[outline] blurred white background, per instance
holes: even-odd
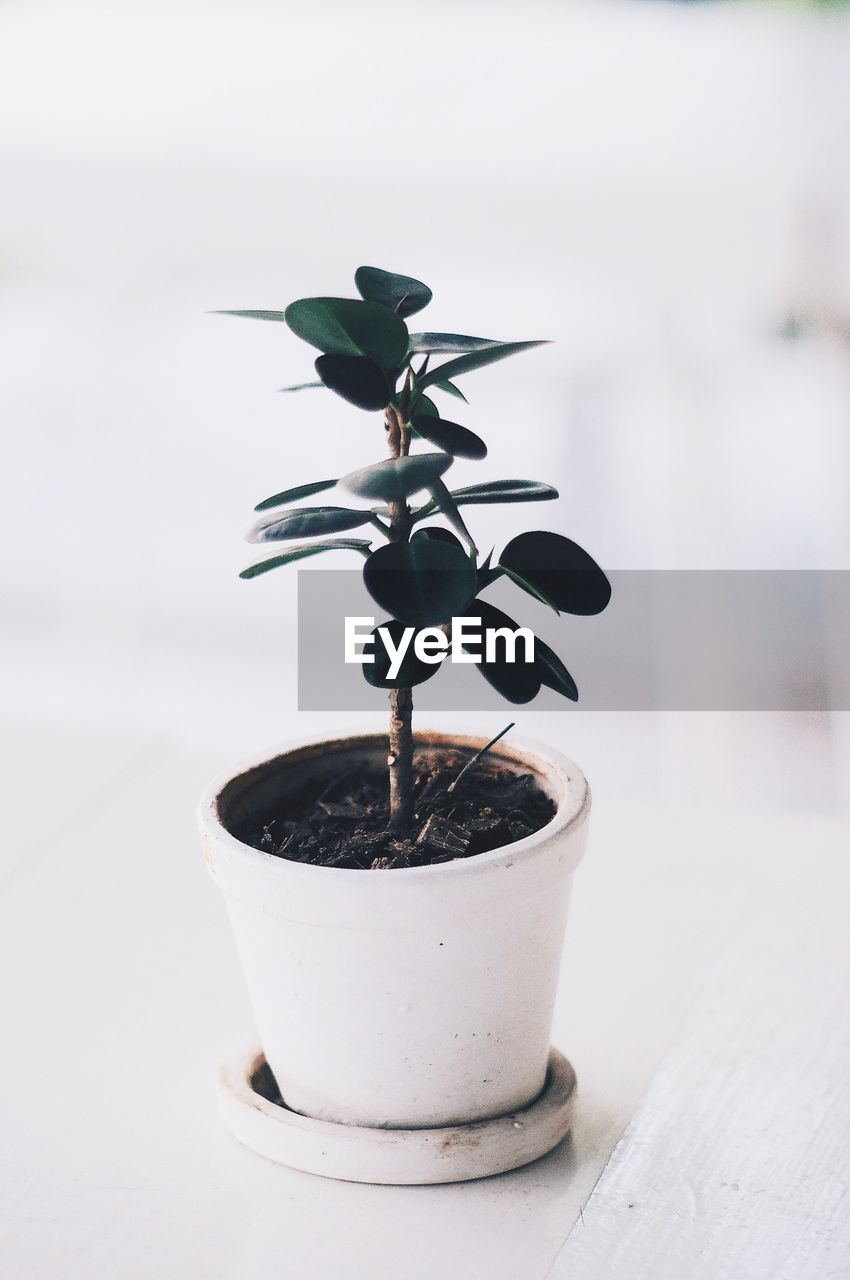
[[[240,542],[254,503],[271,491],[381,457],[379,426],[324,392],[284,398],[275,388],[311,375],[310,352],[283,328],[207,315],[213,307],[280,307],[302,294],[353,292],[352,270],[363,261],[420,276],[436,291],[426,325],[508,338],[553,337],[554,346],[468,377],[466,422],[491,441],[488,473],[550,479],[563,495],[545,516],[613,568],[850,568],[850,165],[850,22],[844,12],[764,4],[669,5],[656,2],[486,3],[109,3],[7,3],[0,6],[0,337],[2,341],[4,674],[13,711],[155,725],[167,731],[254,745],[292,733],[295,574],[238,582],[251,551]],[[525,527],[529,508],[475,509],[482,543]],[[778,336],[790,313],[812,321],[796,342]],[[459,483],[482,477],[472,462],[453,470]]]

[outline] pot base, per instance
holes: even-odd
[[[544,1091],[528,1107],[493,1119],[442,1128],[386,1129],[345,1125],[314,1119],[290,1110],[283,1102],[261,1049],[255,1044],[236,1050],[221,1065],[218,1077],[218,1097],[223,1121],[233,1136],[255,1152],[275,1162],[302,1171],[347,1181],[395,1185],[437,1184],[472,1180],[516,1169],[546,1154],[568,1134],[571,1125],[577,1078],[569,1061],[552,1047]]]

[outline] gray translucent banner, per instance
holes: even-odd
[[[579,708],[590,710],[850,710],[850,571],[623,571],[609,573],[614,592],[608,610],[595,617],[558,616],[503,578],[487,589],[483,597],[548,643],[562,659],[579,687]],[[300,710],[373,710],[385,705],[387,694],[366,684],[361,667],[344,662],[344,617],[374,617],[376,626],[388,620],[366,592],[360,570],[299,570],[298,702]],[[474,666],[445,661],[432,678],[415,689],[416,705],[423,710],[482,711],[506,706]],[[532,705],[537,709],[565,710],[573,704],[544,687]]]

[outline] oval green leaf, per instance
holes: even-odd
[[[370,548],[370,541],[363,539],[331,539],[321,543],[310,543],[291,547],[285,552],[249,566],[238,575],[242,579],[250,579],[295,561],[333,550],[354,550],[364,553]]]
[[[535,636],[535,663],[542,684],[552,689],[573,701],[578,701],[578,688],[573,678],[557,654],[537,636]]]
[[[540,588],[535,586],[519,573],[500,564],[497,568],[497,573],[503,574],[517,586],[535,599],[553,609],[557,613],[561,612],[552,599]]]
[[[498,344],[468,353],[435,368],[430,369],[418,382],[418,386],[423,389],[429,386],[501,360],[513,355],[545,344],[546,340],[530,341]]]
[[[600,613],[609,604],[611,587],[606,575],[585,550],[564,536],[544,531],[532,531],[520,535],[507,544],[500,557],[499,564],[522,585],[527,584],[553,607],[573,614],[586,616]]]
[[[373,411],[383,409],[389,404],[392,394],[392,388],[386,373],[371,360],[364,357],[333,355],[322,355],[314,363],[324,385],[347,401],[364,410]]]
[[[432,417],[439,417],[439,411],[435,403],[427,396],[423,394],[416,397],[414,404],[413,416],[420,415],[426,415]]]
[[[443,454],[422,454],[389,459],[353,472],[339,482],[351,492],[368,499],[381,499],[387,502],[402,502],[411,494],[428,487],[446,471],[451,464],[451,458]]]
[[[416,633],[411,637],[395,678],[389,676],[391,661],[387,648],[379,632],[381,628],[376,627],[372,632],[372,648],[368,651],[374,654],[375,662],[363,664],[363,673],[367,682],[374,687],[384,689],[409,688],[423,683],[437,673],[442,663],[424,663],[416,656],[414,648]],[[406,624],[393,620],[382,624],[382,628],[388,630],[394,650],[398,649]]]
[[[285,313],[281,311],[273,310],[241,309],[243,310],[219,310],[211,312],[210,314],[216,314],[258,319],[267,321],[282,322],[285,320]]]
[[[418,435],[451,455],[476,460],[483,459],[487,453],[487,447],[484,441],[473,432],[462,426],[426,412],[419,411],[413,415],[412,424]]]
[[[440,526],[424,526],[416,531],[412,536],[411,542],[427,538],[447,543],[458,548],[463,552],[463,545],[456,535],[449,530],[445,529]]]
[[[372,553],[364,566],[364,582],[372,598],[396,620],[418,627],[442,624],[454,615],[463,614],[473,599],[476,587],[475,568],[470,558],[457,548],[436,539],[422,539],[406,543],[390,543]]]
[[[407,353],[408,331],[402,319],[376,302],[337,298],[308,298],[298,300],[286,308],[285,319],[291,330],[298,336],[327,355],[367,357],[385,370],[394,369],[403,364]]]
[[[462,518],[450,491],[441,479],[437,479],[429,486],[432,498],[437,508],[466,542],[472,555],[477,558],[477,549],[470,533]]]
[[[344,531],[363,526],[371,521],[371,512],[359,511],[338,507],[313,507],[298,509],[261,520],[255,524],[246,536],[250,543],[272,542]]]
[[[255,512],[260,512],[311,496],[334,487],[338,482],[335,478],[306,484],[283,491],[264,500],[254,508]]]
[[[433,354],[462,354],[480,350],[489,347],[505,345],[498,340],[455,334],[426,332],[409,335],[409,349],[412,354],[424,353]]]
[[[556,499],[559,495],[556,489],[544,483],[525,480],[503,480],[483,483],[466,487],[453,491],[452,495],[457,505],[529,502]]]
[[[467,398],[462,391],[449,380],[445,379],[433,384],[435,388],[444,392],[460,400],[464,403],[468,403]]]
[[[474,646],[463,646],[467,652],[481,654],[481,660],[476,664],[481,674],[501,696],[513,703],[521,704],[531,701],[540,690],[541,676],[535,661],[526,662],[525,657],[525,645],[521,639],[517,641],[515,648],[516,661],[507,661],[507,648],[503,639],[496,639],[496,658],[489,662],[484,660],[484,631],[493,628],[505,628],[514,632],[518,624],[496,607],[478,598],[467,610],[465,616],[474,618],[479,622],[482,638],[480,650]],[[538,644],[535,636],[535,651]]]
[[[414,278],[373,267],[362,266],[357,269],[354,277],[356,286],[363,299],[382,305],[404,318],[419,312],[431,301],[432,291],[427,285]]]

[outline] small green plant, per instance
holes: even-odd
[[[277,555],[250,566],[240,576],[248,578],[329,550],[350,550],[363,555],[365,588],[392,620],[387,626],[396,645],[404,629],[440,628],[449,636],[453,618],[475,618],[483,631],[519,625],[480,595],[495,580],[505,576],[521,590],[557,611],[590,616],[606,608],[611,588],[604,573],[581,547],[556,532],[527,531],[509,540],[494,564],[492,551],[482,558],[459,509],[476,504],[537,502],[559,497],[550,484],[518,479],[496,480],[450,491],[443,477],[456,457],[479,460],[488,454],[484,441],[470,429],[444,418],[428,392],[437,391],[466,403],[456,378],[542,344],[538,341],[504,342],[450,333],[410,333],[406,321],[430,303],[432,291],[417,279],[364,266],[354,273],[359,298],[315,297],[295,301],[282,312],[246,310],[223,313],[283,323],[321,353],[314,362],[318,380],[285,387],[285,392],[325,386],[362,411],[381,412],[388,456],[341,478],[320,480],[278,492],[256,506],[263,515],[247,535],[253,543],[294,543]],[[375,661],[363,667],[370,684],[390,691],[389,776],[391,826],[399,830],[409,824],[412,808],[412,688],[433,676],[439,666],[421,661],[410,645],[394,678],[377,645]],[[533,658],[511,660],[507,648],[476,664],[483,677],[511,703],[528,703],[545,686],[574,701],[579,697],[574,679],[552,649],[535,636]],[[289,506],[337,487],[375,504],[367,509],[338,506]],[[367,525],[373,530],[369,538],[340,536]],[[409,500],[420,492],[429,495],[416,507]],[[451,528],[425,522],[441,515]],[[410,452],[414,443],[432,447],[426,452]]]

